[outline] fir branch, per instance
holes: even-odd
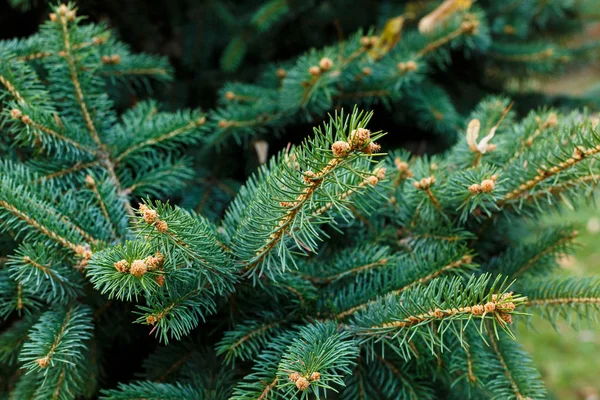
[[[103,149],[103,145],[97,132],[93,121],[90,115],[84,96],[79,79],[77,67],[70,39],[67,16],[65,11],[58,18],[62,28],[62,32],[64,48],[64,56],[67,62],[70,75],[76,98],[82,113],[86,125],[90,135],[96,144]]]
[[[86,306],[72,305],[64,309],[46,311],[41,317],[39,321],[32,329],[30,333],[30,341],[25,343],[19,359],[28,370],[44,370],[44,373],[61,365],[74,366],[76,361],[83,357],[82,351],[85,346],[83,342],[91,336],[91,312]]]
[[[592,157],[600,152],[600,145],[597,145],[591,148],[582,150],[583,149],[576,148],[573,156],[548,169],[540,170],[537,175],[509,193],[497,202],[498,206],[501,207],[518,199],[540,183],[570,168],[587,159]]]
[[[393,290],[385,294],[385,296],[398,296],[407,290],[419,285],[423,285],[449,272],[452,272],[471,264],[472,260],[472,255],[463,255],[461,258],[446,265],[425,276],[419,278],[398,289]],[[338,313],[335,317],[336,320],[344,319],[366,309],[380,300],[376,298],[350,308]]]

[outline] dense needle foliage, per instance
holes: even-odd
[[[581,28],[573,23],[560,32],[554,26],[556,16],[579,18],[588,10],[586,2],[540,2],[535,8],[484,1],[448,0],[424,5],[411,4],[380,31],[359,32],[346,40],[267,69],[256,84],[230,83],[221,90],[221,105],[206,113],[199,110],[164,111],[156,101],[144,100],[119,115],[106,88],[124,85],[141,89],[154,79],[169,81],[172,72],[164,58],[133,53],[103,26],[86,23],[73,5],[55,5],[39,33],[29,38],[0,42],[0,155],[0,220],[2,249],[0,255],[0,363],[2,396],[13,399],[311,399],[420,399],[453,398],[539,399],[548,396],[540,375],[514,335],[514,325],[536,315],[578,323],[594,317],[600,303],[600,279],[574,277],[561,272],[556,259],[572,251],[577,232],[574,226],[559,226],[537,233],[535,222],[563,204],[572,207],[592,196],[599,177],[600,121],[591,111],[542,108],[518,115],[511,100],[502,95],[487,96],[471,111],[462,115],[436,77],[451,63],[453,51],[485,58],[485,67],[499,86],[510,87],[561,69],[562,64],[594,57],[595,46],[562,47],[544,36],[545,29],[566,35]],[[182,156],[192,144],[208,152],[253,142],[263,161],[240,187],[196,178],[192,160]],[[380,103],[401,118],[438,135],[447,148],[438,155],[423,155],[386,147],[390,135],[368,129],[378,116],[367,110]],[[306,122],[315,124],[313,131],[267,158],[263,142],[253,140]],[[135,350],[141,329],[153,342],[135,371],[124,371],[114,360],[131,354],[115,354],[116,345]],[[197,212],[168,202],[170,196],[184,197],[184,203],[199,193]],[[516,45],[502,40],[503,33],[521,39]]]

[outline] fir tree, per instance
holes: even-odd
[[[118,117],[106,88],[110,82],[146,83],[148,79],[168,79],[171,71],[162,58],[133,54],[101,25],[84,24],[73,5],[56,5],[38,34],[28,39],[0,42],[0,94],[3,107],[1,124],[7,144],[0,167],[0,221],[10,255],[1,261],[0,316],[7,328],[0,334],[1,389],[11,398],[63,399],[100,397],[104,399],[222,399],[333,398],[348,399],[459,398],[538,399],[547,396],[540,374],[514,336],[514,324],[534,314],[577,322],[590,318],[600,303],[600,281],[559,274],[557,257],[570,252],[577,233],[573,226],[559,226],[537,235],[531,224],[563,204],[574,205],[592,195],[598,179],[599,119],[586,111],[563,112],[545,107],[519,118],[507,97],[489,96],[465,117],[446,118],[453,104],[423,71],[449,59],[447,44],[472,49],[490,41],[484,12],[466,1],[447,1],[421,18],[416,31],[398,38],[402,20],[392,20],[381,36],[359,34],[343,44],[301,56],[293,67],[274,72],[263,86],[229,85],[222,90],[226,105],[205,116],[199,109],[165,113],[156,102],[145,100]],[[319,119],[330,113],[301,143],[283,148],[248,178],[217,221],[161,200],[172,195],[194,175],[189,161],[180,157],[191,143],[210,149],[230,133],[242,139],[263,130],[281,128],[302,118]],[[359,110],[354,103],[367,107],[374,101],[413,105],[405,112],[436,131],[458,132],[456,142],[441,155],[423,156],[386,148],[384,133],[368,130],[373,113]],[[145,359],[140,376],[109,388],[111,346],[135,335],[130,323],[140,324],[161,344]],[[349,109],[332,111],[347,92]]]

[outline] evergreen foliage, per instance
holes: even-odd
[[[232,83],[223,87],[223,104],[207,114],[199,110],[164,112],[156,101],[142,101],[118,116],[106,87],[117,81],[145,85],[152,79],[169,80],[170,70],[163,58],[132,54],[126,45],[113,39],[104,26],[84,23],[73,4],[56,6],[35,37],[0,42],[1,131],[10,147],[0,147],[0,219],[7,255],[0,259],[0,317],[5,328],[0,335],[1,395],[15,399],[249,399],[334,398],[346,399],[463,398],[534,399],[547,397],[541,376],[514,336],[513,324],[534,314],[579,321],[594,317],[600,303],[600,281],[560,274],[557,258],[572,251],[576,229],[563,225],[536,236],[530,225],[564,204],[573,206],[591,196],[599,178],[600,120],[589,112],[541,108],[519,117],[506,96],[488,96],[468,115],[460,115],[446,91],[428,73],[451,62],[452,51],[485,52],[510,79],[517,71],[548,72],[590,50],[501,44],[510,17],[515,37],[532,42],[562,11],[583,12],[584,2],[562,2],[536,9],[524,5],[502,8],[496,2],[447,0],[441,4],[406,9],[420,16],[418,25],[403,33],[406,16],[389,22],[381,35],[358,33],[345,41],[321,50],[312,50],[277,69],[269,68],[258,85]],[[287,146],[262,165],[229,200],[208,198],[217,204],[208,217],[162,200],[179,192],[195,174],[190,161],[181,155],[193,143],[212,151],[232,136],[242,141],[258,133],[273,133],[295,122],[324,120],[300,144]],[[384,133],[368,130],[374,113],[359,110],[378,102],[399,110],[425,129],[455,136],[454,144],[439,155],[422,155],[386,148]],[[139,330],[156,337],[154,350],[136,371],[123,377],[114,371],[115,346],[134,348]],[[269,1],[253,15],[257,31],[266,30],[285,13],[285,2]]]

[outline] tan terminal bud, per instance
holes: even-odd
[[[150,325],[155,325],[158,320],[154,315],[150,315],[146,317],[146,323]]]
[[[311,66],[308,71],[310,75],[315,76],[319,76],[321,73],[321,69],[317,66]]]
[[[313,180],[316,175],[313,171],[309,170],[306,170],[303,175],[303,179],[306,184],[310,184],[313,183]]]
[[[369,67],[364,67],[362,70],[363,75],[368,76],[370,76],[372,73],[372,69]]]
[[[57,11],[58,15],[62,16],[66,16],[69,11],[70,11],[68,7],[64,4],[62,4],[58,7]]]
[[[225,94],[225,98],[228,100],[234,100],[236,97],[235,93],[231,91],[227,91]]]
[[[49,358],[47,356],[36,360],[35,361],[42,369],[47,368],[50,364]]]
[[[509,324],[512,324],[513,322],[512,315],[507,313],[499,313],[499,316],[502,320],[503,321]]]
[[[482,192],[488,193],[494,190],[495,186],[495,184],[494,180],[490,179],[486,179],[481,182],[481,188]]]
[[[93,187],[95,185],[95,181],[93,177],[92,176],[88,174],[85,179],[86,186],[91,187]]]
[[[283,68],[279,68],[276,70],[276,74],[279,79],[283,79],[287,76],[287,72]]]
[[[50,12],[49,17],[52,22],[56,22],[57,21],[57,17],[55,13],[51,13]]]
[[[120,55],[116,54],[113,54],[111,57],[111,63],[114,64],[120,64],[121,60],[121,59]]]
[[[102,57],[101,55],[101,62],[104,64],[111,64],[112,60],[111,61],[111,56],[107,55],[103,55]]]
[[[309,376],[310,381],[316,381],[320,380],[321,374],[318,372],[314,372]]]
[[[386,170],[386,168],[376,168],[373,172],[377,178],[381,180],[385,178]]]
[[[143,276],[147,271],[147,267],[144,262],[143,260],[135,260],[131,265],[129,273],[134,276],[139,278]]]
[[[20,110],[16,109],[12,109],[11,112],[11,117],[14,119],[20,119],[22,116],[22,112]]]
[[[350,145],[353,150],[362,150],[370,140],[370,130],[363,128],[357,128],[351,132],[348,140]]]
[[[165,277],[163,275],[159,275],[155,277],[156,284],[157,283],[161,288],[164,284],[165,282]]]
[[[306,378],[302,377],[301,377],[294,383],[296,383],[296,387],[301,391],[307,390],[310,385],[310,383]]]
[[[382,147],[378,144],[374,142],[370,142],[369,145],[362,149],[364,150],[362,150],[365,154],[369,154],[377,153],[381,148]]]
[[[410,60],[406,62],[406,70],[410,72],[413,71],[415,71],[417,68],[418,67],[416,62],[412,60]]]
[[[322,71],[327,71],[331,69],[333,65],[333,61],[328,57],[323,57],[319,62],[319,66]]]
[[[146,207],[146,209],[142,211],[142,216],[144,220],[147,224],[152,224],[158,220],[158,213],[154,210]]]
[[[480,193],[482,190],[480,185],[478,184],[473,184],[468,187],[469,191],[474,194]]]
[[[371,43],[370,38],[367,36],[362,36],[360,40],[360,44],[364,47],[370,47]]]
[[[122,273],[124,273],[128,272],[129,268],[129,263],[124,259],[114,263],[114,266],[116,270]]]
[[[31,118],[27,115],[25,115],[21,117],[21,122],[22,122],[27,125],[31,125],[33,122]]]
[[[163,233],[167,232],[168,228],[168,224],[163,220],[159,220],[161,221],[156,222],[156,229],[159,231],[157,232]]]
[[[341,141],[337,141],[332,144],[332,151],[334,156],[337,157],[343,157],[347,155],[350,150],[350,146],[347,142]]]
[[[476,305],[471,308],[471,313],[477,316],[479,316],[483,315],[484,311],[484,306],[482,305]]]
[[[493,302],[489,302],[484,305],[484,310],[486,313],[490,313],[494,312],[496,308],[496,304]]]
[[[377,177],[375,176],[369,176],[367,179],[369,184],[373,186],[377,185],[378,181],[379,181]]]
[[[301,375],[297,372],[293,372],[288,375],[288,379],[293,382],[299,381],[297,380],[301,378]]]

